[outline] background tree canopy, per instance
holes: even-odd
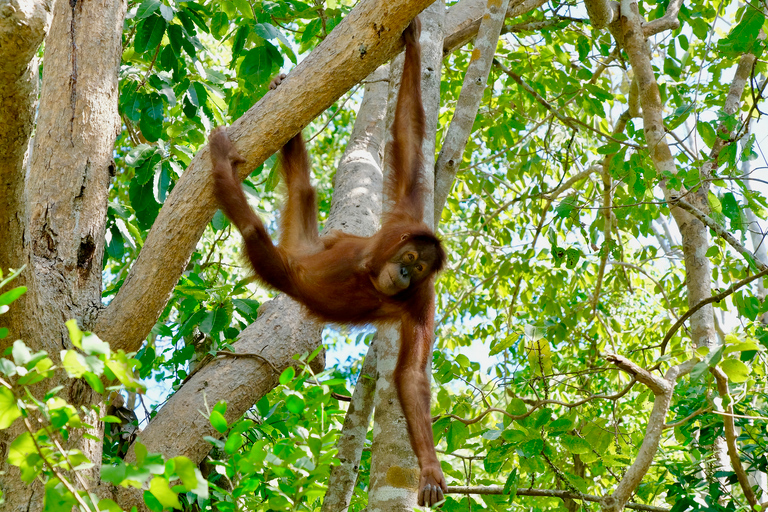
[[[255,283],[239,256],[240,236],[217,209],[211,193],[207,133],[223,124],[247,161],[244,188],[273,232],[281,198],[275,151],[301,128],[307,138],[324,227],[371,235],[386,204],[380,191],[383,145],[398,73],[397,58],[402,30],[421,10],[424,95],[430,127],[426,164],[433,179],[435,223],[451,257],[438,282],[436,345],[432,362],[434,431],[450,492],[442,510],[754,510],[768,502],[768,441],[765,218],[768,214],[765,147],[766,4],[758,2],[488,0],[389,2],[335,0],[94,1],[15,0],[0,8],[0,409],[0,498],[10,510],[161,510],[170,508],[268,511],[413,510],[418,471],[396,404],[386,392],[397,341],[384,331],[318,325],[293,303]],[[279,90],[266,94],[271,76],[291,72]]]

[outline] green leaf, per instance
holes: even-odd
[[[87,354],[96,354],[110,356],[110,349],[109,344],[101,340],[94,334],[89,332],[85,334],[82,340],[82,350]]]
[[[295,414],[302,414],[305,408],[305,403],[303,399],[295,395],[289,395],[286,400],[286,408],[291,412]]]
[[[570,452],[574,454],[582,454],[589,453],[591,449],[589,444],[586,440],[574,435],[565,435],[560,437],[560,440],[563,446]]]
[[[213,427],[220,433],[226,432],[228,427],[225,418],[220,412],[213,410],[210,416],[210,422]]]
[[[740,22],[732,28],[728,36],[718,42],[718,50],[728,53],[728,56],[734,56],[745,53],[752,53],[760,46],[760,41],[759,34],[765,20],[765,16],[760,10],[748,5],[744,10],[744,14]]]
[[[294,379],[295,375],[295,370],[293,367],[289,367],[284,370],[280,376],[279,381],[280,385],[286,385]]]
[[[447,434],[447,448],[448,452],[453,452],[461,448],[469,436],[469,431],[467,425],[459,421],[452,421]]]
[[[211,33],[215,38],[220,40],[226,34],[229,29],[230,24],[229,19],[226,13],[222,12],[215,12],[211,20]]]
[[[278,32],[275,27],[268,23],[259,23],[254,26],[253,31],[258,35],[264,39],[274,39],[278,37]]]
[[[235,453],[243,446],[244,442],[243,436],[238,433],[232,433],[227,439],[225,446],[225,452],[231,455]]]
[[[713,147],[717,138],[715,130],[711,124],[707,122],[699,121],[697,124],[697,130],[702,139],[709,148]]]
[[[153,93],[148,96],[142,112],[140,123],[140,128],[144,136],[148,141],[153,142],[157,141],[162,134],[162,127],[164,118],[163,113],[163,101],[158,93]]]
[[[16,399],[12,391],[4,387],[0,387],[0,429],[7,429],[21,414],[16,402]]]
[[[68,350],[66,351],[62,351],[62,365],[69,376],[73,378],[81,378],[88,370],[85,358],[74,350]]]
[[[98,501],[98,510],[101,512],[122,512],[122,508],[115,502],[110,499],[106,498]]]
[[[8,450],[7,461],[11,464],[20,468],[22,475],[22,481],[28,483],[35,479],[43,466],[43,462],[38,453],[30,433],[25,431],[12,442]]]
[[[68,330],[69,337],[75,347],[82,348],[81,344],[83,336],[83,332],[79,328],[76,320],[71,319],[65,322],[65,324]]]
[[[0,306],[4,306],[9,305],[17,299],[27,291],[27,287],[23,286],[19,286],[8,291],[0,295]]]
[[[747,381],[751,372],[748,366],[738,359],[724,359],[720,364],[720,366],[723,371],[728,377],[731,382],[740,383]]]
[[[721,202],[722,204],[722,210],[723,214],[733,222],[736,223],[740,222],[741,218],[741,210],[738,202],[732,192],[728,192],[723,195]]]
[[[206,89],[202,83],[198,82],[193,82],[188,90],[190,100],[194,106],[199,107],[203,106],[207,100],[208,94]]]
[[[195,472],[196,466],[189,458],[182,456],[172,458],[175,468],[175,473],[182,481],[185,490],[190,491],[198,487],[198,480]]]
[[[602,155],[615,154],[621,149],[621,145],[617,142],[610,142],[602,146],[598,147],[597,152]]]
[[[148,50],[155,50],[162,40],[164,34],[166,29],[167,23],[160,15],[152,15],[147,18],[140,21],[137,27],[136,35],[134,41],[134,48],[137,53],[142,53]]]
[[[170,489],[168,480],[162,477],[156,476],[150,481],[149,491],[164,508],[169,508],[182,509],[181,503],[179,501],[177,494]]]
[[[581,256],[581,252],[575,248],[570,248],[566,250],[566,268],[571,269],[575,268]]]
[[[156,11],[161,6],[161,2],[158,0],[145,0],[138,6],[136,14],[134,19],[140,20],[146,18]]]
[[[563,218],[570,218],[575,209],[577,204],[576,196],[571,196],[566,198],[558,204],[555,210],[558,217]]]
[[[245,56],[240,66],[239,75],[243,78],[258,83],[265,83],[271,78],[272,70],[272,63],[267,51],[266,46],[259,46],[248,51]]]

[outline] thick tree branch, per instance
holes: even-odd
[[[671,391],[669,383],[662,377],[658,376],[639,366],[630,360],[618,354],[606,354],[605,358],[620,369],[630,375],[639,382],[644,384],[656,395],[664,394]]]
[[[281,147],[295,134],[348,90],[400,50],[402,46],[401,33],[413,17],[430,4],[431,0],[380,2],[376,0],[362,0],[317,48],[293,70],[279,88],[268,93],[229,128],[228,134],[247,163],[241,167],[243,177]],[[217,208],[212,193],[209,152],[206,145],[197,154],[166,201],[140,253],[120,291],[99,318],[94,330],[115,349],[137,350],[160,314],[204,229]]]
[[[621,356],[609,353],[605,358],[650,388],[655,397],[652,411],[649,417],[644,438],[633,463],[626,472],[612,494],[605,496],[602,501],[603,510],[617,512],[625,507],[634,491],[640,483],[650,467],[656,454],[665,422],[678,371],[671,371],[667,378],[662,378],[640,367],[631,361]]]
[[[483,15],[488,4],[487,0],[464,0],[451,7],[448,11],[446,21],[446,35],[443,48],[444,56],[449,54],[466,44],[476,36],[480,27]],[[513,18],[518,17],[535,9],[547,2],[543,0],[510,0],[506,13],[506,18]]]
[[[38,95],[38,64],[34,56],[48,30],[51,18],[52,0],[18,0],[17,2],[1,4],[3,11],[0,17],[0,99],[0,189],[0,270],[5,272],[10,268],[20,268],[25,262],[22,249],[24,227],[24,188],[25,162],[33,126]],[[24,335],[20,331],[25,321],[23,317],[25,297],[9,314],[0,317],[0,326],[8,327],[13,335],[0,342],[0,350],[5,349],[5,344]],[[24,284],[22,275],[17,284]]]

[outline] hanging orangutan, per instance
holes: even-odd
[[[422,142],[425,130],[425,116],[421,98],[420,22],[415,18],[403,34],[406,46],[404,66],[388,152],[391,171],[384,186],[396,204],[384,218],[380,230],[371,237],[360,237],[336,231],[320,239],[318,232],[316,194],[310,183],[309,160],[300,132],[281,149],[282,171],[289,192],[282,217],[279,245],[275,245],[261,220],[250,207],[238,179],[237,166],[244,161],[235,149],[223,127],[216,128],[209,137],[216,197],[223,211],[241,233],[248,258],[258,278],[266,284],[292,297],[323,321],[360,325],[372,323],[382,324],[399,322],[401,326],[401,345],[394,377],[413,448],[421,468],[418,500],[420,505],[432,505],[442,500],[447,487],[435,450],[431,424],[429,382],[426,369],[433,339],[434,317],[434,281],[436,273],[444,266],[446,256],[440,241],[431,228],[423,222],[424,198]],[[271,87],[277,87],[286,75],[274,78]]]

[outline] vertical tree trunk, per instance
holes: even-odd
[[[0,270],[4,273],[10,268],[20,268],[25,262],[23,255],[24,211],[24,179],[30,138],[33,130],[38,91],[39,74],[38,63],[35,55],[50,25],[52,2],[48,0],[20,0],[15,7],[9,3],[4,5],[0,14],[0,97],[0,151]],[[0,341],[0,352],[21,335],[26,297],[22,296],[11,311],[0,317],[0,326],[9,328],[11,335]],[[24,284],[22,276],[14,285]]]
[[[117,110],[118,72],[122,50],[122,31],[126,5],[122,1],[97,0],[86,2],[72,0],[56,2],[51,29],[46,41],[44,75],[34,147],[25,190],[26,224],[23,249],[27,267],[24,275],[28,289],[24,311],[24,328],[20,335],[36,350],[45,350],[55,359],[61,349],[71,347],[64,322],[73,317],[86,329],[101,303],[101,272],[109,179],[113,168],[112,153],[120,122]],[[20,480],[17,468],[6,466],[8,472],[0,478],[7,502],[5,510],[34,511],[41,509],[42,488],[38,485],[27,485]],[[78,447],[96,466],[81,474],[95,486],[98,480],[103,425],[88,431],[95,439],[73,436],[70,447]],[[102,399],[83,381],[71,381],[60,394],[74,406],[98,404]],[[4,449],[21,430],[18,422],[11,429],[0,433],[0,442]],[[90,414],[82,420],[90,425],[100,425],[96,414]]]

